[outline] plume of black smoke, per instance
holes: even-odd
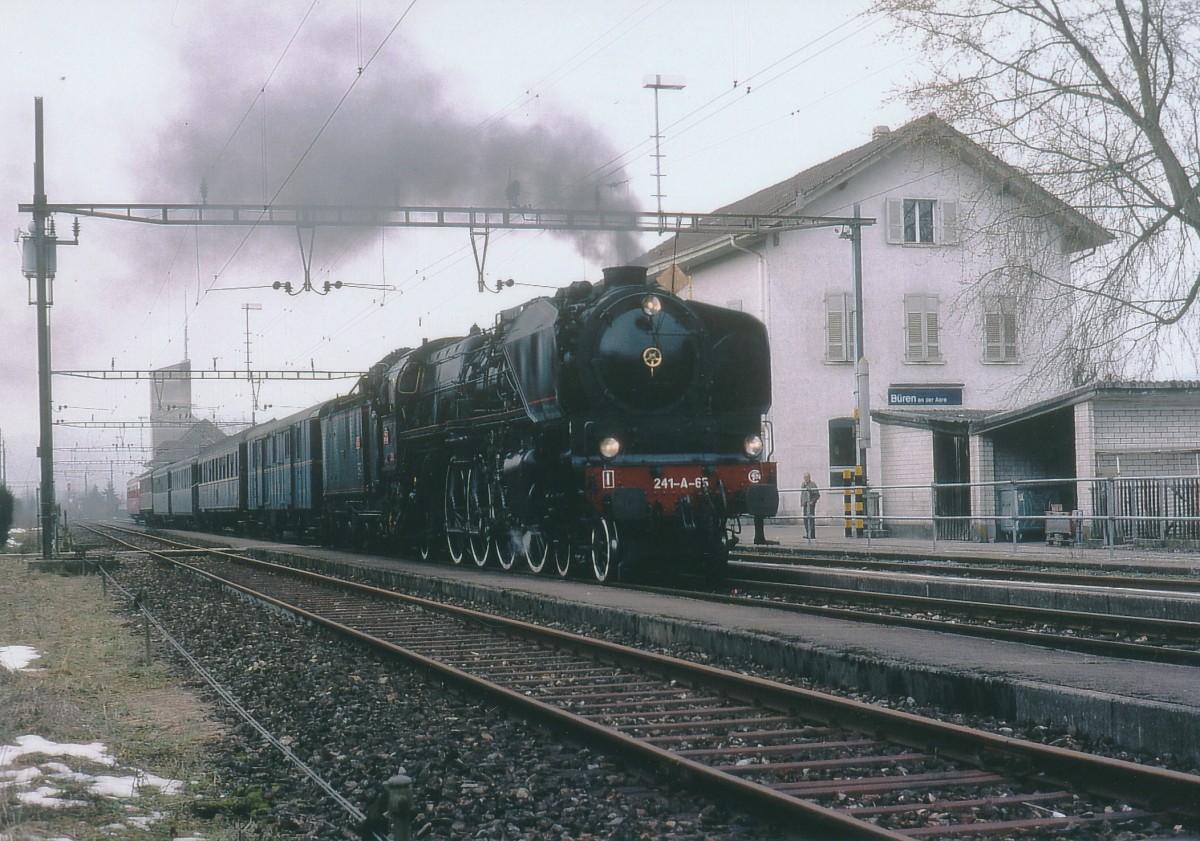
[[[268,66],[287,33],[263,33],[263,19],[249,21],[235,8],[233,16],[205,26],[184,57],[194,81],[181,104],[184,122],[163,139],[148,170],[156,174],[156,193],[194,197],[203,189],[207,202],[382,206],[406,205],[519,206],[560,209],[636,209],[623,189],[607,186],[626,178],[610,164],[618,155],[601,130],[577,118],[561,115],[530,126],[495,121],[480,129],[487,115],[464,113],[442,78],[416,62],[398,34],[355,83],[355,68],[347,47],[354,44],[353,22],[310,21],[265,91],[254,67]],[[556,232],[590,260],[607,265],[626,262],[639,252],[634,235]],[[236,134],[232,130],[252,102],[254,106]],[[321,234],[325,244],[338,234]],[[354,89],[338,106],[351,83]],[[370,31],[387,32],[381,24]]]

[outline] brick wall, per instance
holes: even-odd
[[[897,535],[928,535],[930,530],[931,500],[930,484],[933,480],[933,446],[931,429],[882,424],[879,428],[879,444],[882,457],[881,479],[884,486],[882,505],[887,532]],[[894,519],[901,517],[921,517],[924,522]],[[911,485],[916,487],[906,488],[898,486]]]
[[[1200,402],[1193,396],[1166,395],[1162,396],[1140,394],[1094,401],[1093,414],[1095,475],[1116,475],[1117,455],[1121,456],[1121,474],[1126,475],[1129,470],[1153,470],[1179,463],[1178,453],[1200,450]],[[1150,457],[1154,453],[1175,455],[1164,455],[1160,458]],[[1137,472],[1132,475],[1157,475],[1153,473]],[[1194,462],[1186,471],[1194,472]],[[1124,458],[1136,454],[1140,457],[1134,459]]]

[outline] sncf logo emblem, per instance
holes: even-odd
[[[607,489],[615,488],[615,470],[607,469],[602,471],[602,488]]]
[[[762,477],[760,469],[752,469],[749,473],[748,478],[749,482],[756,484],[762,482]]]

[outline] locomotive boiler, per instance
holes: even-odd
[[[372,371],[357,398],[330,412],[331,427],[346,413],[378,426],[377,453],[342,448],[362,458],[364,504],[375,493],[379,510],[360,505],[358,520],[378,528],[386,538],[413,542],[424,555],[441,548],[457,564],[467,558],[481,566],[493,560],[507,570],[521,556],[532,571],[540,572],[550,559],[561,576],[582,565],[599,581],[688,562],[698,572],[721,573],[743,516],[771,516],[778,507],[774,465],[763,458],[762,415],[770,405],[770,361],[765,327],[744,313],[684,300],[648,282],[643,267],[606,269],[602,284],[578,283],[500,314],[494,328],[400,352]],[[326,438],[325,464],[336,469],[335,449]],[[352,531],[350,507],[341,526]]]

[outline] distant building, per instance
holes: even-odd
[[[150,411],[151,431],[151,442],[155,460],[164,459],[166,454],[175,450],[175,442],[184,437],[195,420],[192,409],[191,378],[191,365],[189,360],[152,371],[150,382],[151,390]]]
[[[191,365],[189,360],[153,371],[151,375],[151,399],[150,410],[152,455],[152,466],[162,465],[196,454],[201,449],[225,438],[225,434],[211,421],[196,418],[193,413],[191,386]]]

